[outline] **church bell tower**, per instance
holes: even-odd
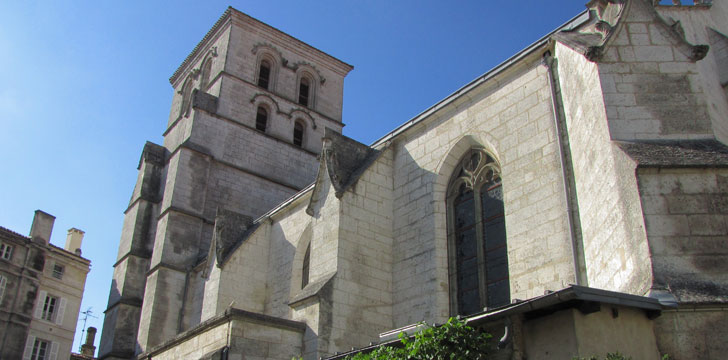
[[[126,212],[104,323],[99,353],[100,359],[131,359],[200,323],[202,287],[198,266],[207,257],[218,208],[237,214],[240,221],[251,222],[314,181],[318,165],[317,159],[326,127],[340,133],[343,126],[342,115],[343,81],[351,66],[278,30],[229,7],[169,79],[175,91],[162,146],[148,142],[144,147],[138,167],[138,178]]]

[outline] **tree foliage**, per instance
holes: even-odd
[[[361,352],[353,355],[347,356],[345,360],[383,360],[387,359],[402,360],[408,359],[417,360],[440,360],[471,359],[478,360],[487,359],[490,350],[489,341],[491,335],[467,325],[465,321],[455,318],[451,318],[444,324],[437,327],[428,327],[416,333],[411,337],[402,332],[399,336],[401,346],[381,346],[368,353]]]

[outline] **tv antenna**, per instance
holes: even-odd
[[[94,316],[92,311],[92,307],[90,307],[84,311],[80,312],[83,316],[81,320],[83,321],[82,334],[79,344],[79,353],[81,350],[82,345],[84,342],[84,334],[86,330],[86,326],[88,318],[98,318],[98,316]]]

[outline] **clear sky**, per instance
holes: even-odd
[[[266,1],[0,1],[0,163],[0,225],[27,235],[36,208],[57,216],[51,243],[63,247],[67,229],[74,227],[84,230],[83,255],[92,261],[81,310],[91,309],[98,318],[90,318],[87,325],[98,327],[97,347],[125,210],[137,177],[136,167],[145,140],[161,144],[173,92],[168,78],[225,10],[228,4],[356,67],[344,81],[344,134],[368,145],[581,12],[587,0],[547,1],[386,1],[382,0]],[[73,350],[78,351],[82,321],[79,324]]]

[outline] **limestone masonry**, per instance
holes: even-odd
[[[334,358],[390,340],[401,329],[412,329],[418,322],[441,323],[458,314],[493,333],[501,359],[566,359],[618,351],[637,359],[720,359],[728,349],[728,173],[728,3],[701,1],[688,5],[660,5],[647,0],[591,0],[585,12],[367,147],[341,134],[343,81],[353,67],[230,7],[171,77],[174,96],[163,145],[147,143],[141,154],[138,179],[126,212],[99,350],[100,359],[304,359]]]

